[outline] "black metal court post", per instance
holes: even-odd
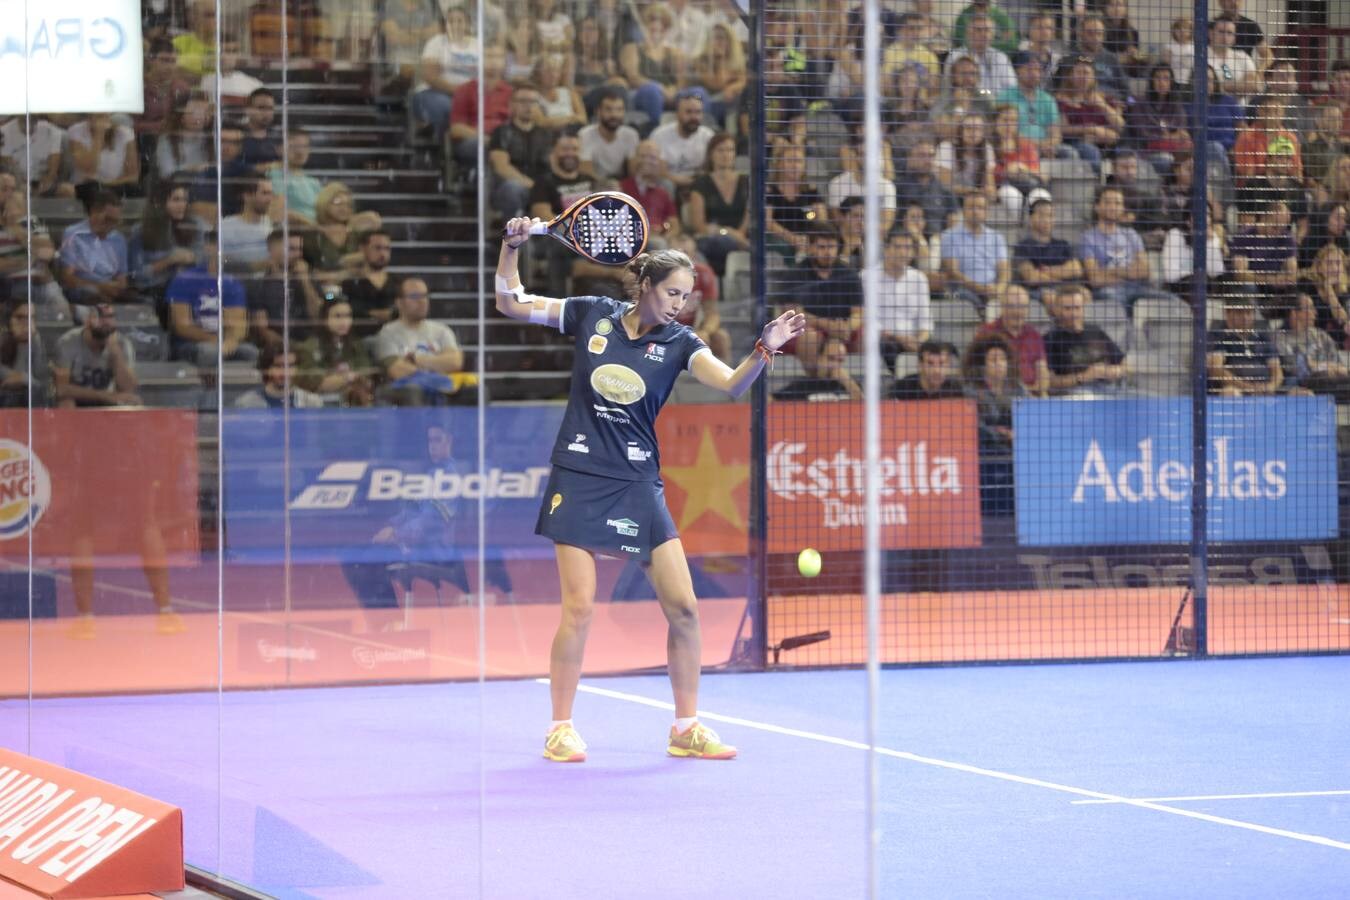
[[[767,482],[766,471],[767,445],[766,422],[768,392],[767,371],[752,386],[750,407],[751,459],[748,535],[749,570],[747,600],[751,631],[749,638],[749,659],[760,668],[768,668],[767,621]],[[749,43],[754,49],[748,67],[753,90],[749,126],[751,235],[751,267],[752,321],[755,334],[759,333],[767,320],[765,229],[765,182],[767,174],[764,65],[764,20],[767,10],[767,0],[752,0],[748,15]]]
[[[1190,577],[1194,627],[1193,654],[1198,657],[1207,656],[1208,512],[1207,336],[1208,260],[1208,161],[1209,157],[1208,100],[1208,0],[1193,0],[1194,56],[1192,83],[1193,154],[1194,168],[1191,199],[1193,267],[1191,302],[1192,306],[1191,369],[1192,488],[1191,493]]]

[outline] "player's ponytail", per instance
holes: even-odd
[[[667,249],[643,254],[635,258],[627,265],[624,275],[625,287],[630,299],[636,300],[640,294],[643,280],[649,278],[652,284],[657,284],[663,281],[674,271],[681,269],[694,273],[694,264],[688,255],[679,250]]]

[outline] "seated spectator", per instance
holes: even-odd
[[[60,407],[141,406],[135,371],[135,353],[131,341],[117,331],[116,307],[109,303],[96,303],[89,308],[82,327],[75,327],[64,333],[57,342],[52,367],[53,382],[56,405]]]
[[[1031,301],[1026,291],[1018,285],[1010,285],[1000,300],[1000,314],[994,321],[983,324],[976,330],[973,341],[978,342],[996,337],[1006,343],[1010,349],[1017,366],[1015,375],[1026,391],[1042,396],[1049,390],[1050,378],[1044,341],[1041,335],[1028,321]]]
[[[1240,184],[1248,180],[1266,176],[1269,158],[1278,155],[1293,155],[1294,176],[1301,180],[1303,173],[1298,135],[1284,128],[1286,105],[1283,97],[1267,94],[1254,100],[1254,116],[1238,134],[1232,153],[1233,171]]]
[[[1105,26],[1104,49],[1113,54],[1126,74],[1136,76],[1141,75],[1148,60],[1147,55],[1140,49],[1139,32],[1129,21],[1127,0],[1106,0],[1103,10],[1103,22]]]
[[[1135,228],[1148,250],[1159,250],[1165,235],[1167,223],[1161,214],[1158,201],[1159,185],[1150,167],[1147,178],[1141,175],[1140,160],[1133,150],[1119,149],[1112,160],[1112,173],[1106,180],[1106,184],[1120,190],[1125,210],[1120,224]]]
[[[982,194],[990,203],[997,200],[994,172],[997,164],[993,146],[986,138],[985,120],[979,115],[967,114],[954,141],[940,144],[937,151],[936,172],[942,183],[961,199],[972,193]]]
[[[564,131],[555,136],[548,172],[536,180],[530,196],[530,215],[547,222],[580,198],[599,189],[595,177],[582,172],[580,165],[580,141],[575,134]],[[572,277],[603,280],[616,297],[626,296],[621,283],[613,278],[613,269],[589,262],[556,241],[549,241],[543,245],[548,263],[550,285],[566,285]]]
[[[385,402],[401,406],[438,406],[450,402],[467,383],[467,379],[457,376],[462,372],[464,359],[456,337],[449,326],[428,320],[429,296],[426,281],[411,276],[401,281],[397,303],[398,317],[381,328],[376,338],[375,354],[388,382],[379,394]]]
[[[258,355],[257,366],[262,376],[262,385],[242,394],[234,401],[234,406],[241,409],[318,408],[324,405],[323,398],[294,384],[297,354],[276,343],[264,347]]]
[[[284,343],[284,331],[289,330],[292,344],[298,341],[319,323],[322,301],[302,252],[302,235],[295,231],[286,236],[280,229],[275,229],[267,237],[268,262],[260,277],[249,281],[246,286],[247,308],[250,342],[259,347]]]
[[[346,185],[339,182],[331,182],[321,190],[315,202],[315,214],[316,228],[307,232],[304,237],[305,257],[319,283],[339,281],[353,274],[360,264],[360,238],[363,233],[380,228],[383,220],[375,211],[356,211],[352,192]]]
[[[996,112],[990,145],[994,151],[995,161],[993,173],[999,204],[1020,216],[1028,198],[1034,194],[1038,197],[1050,195],[1043,185],[1040,173],[1040,155],[1035,142],[1019,136],[1018,109],[1010,105],[1001,105]]]
[[[1172,21],[1169,32],[1169,41],[1164,49],[1163,60],[1170,67],[1175,84],[1189,88],[1192,82],[1195,51],[1193,31],[1193,20],[1187,17],[1178,17]]]
[[[1230,167],[1229,158],[1234,149],[1237,136],[1237,129],[1244,119],[1242,106],[1235,97],[1225,92],[1225,87],[1212,66],[1209,70],[1209,88],[1207,121],[1209,137],[1209,152],[1212,158],[1220,160],[1226,167]]]
[[[873,307],[878,317],[879,342],[884,365],[888,371],[894,371],[897,357],[903,353],[916,353],[921,345],[930,338],[934,327],[928,278],[913,265],[916,250],[913,236],[902,227],[888,233],[882,267],[877,278],[878,295]]]
[[[1056,15],[1042,11],[1033,14],[1029,19],[1027,36],[1019,45],[1020,50],[1029,54],[1035,61],[1039,70],[1037,86],[1043,88],[1050,84],[1063,56],[1055,41]]]
[[[281,163],[281,154],[274,128],[276,102],[270,91],[263,86],[249,94],[244,110],[244,135],[242,147],[242,160],[245,165],[264,171]]]
[[[25,300],[12,300],[5,306],[3,318],[4,329],[0,334],[0,408],[46,407],[51,394],[52,373],[41,340],[36,340],[37,330],[31,323],[31,305]]]
[[[155,175],[160,179],[190,180],[210,166],[214,158],[211,130],[211,109],[206,96],[194,91],[183,104],[172,111],[163,132],[156,143]]]
[[[947,292],[954,298],[972,303],[982,313],[991,301],[999,297],[1010,281],[1010,261],[1005,239],[1001,234],[987,227],[988,201],[982,193],[970,193],[964,198],[962,221],[942,234],[942,264]]]
[[[646,213],[652,236],[657,237],[674,235],[681,231],[681,223],[678,209],[666,186],[666,181],[663,175],[665,168],[660,149],[653,139],[649,139],[640,143],[629,166],[632,174],[620,183],[620,189],[639,201]]]
[[[62,317],[70,319],[71,309],[52,268],[57,262],[56,246],[45,226],[40,222],[28,216],[25,195],[12,191],[0,207],[0,297],[28,300],[48,318]],[[0,176],[0,186],[13,182],[13,176],[3,172]]]
[[[304,171],[310,157],[311,141],[308,134],[293,126],[288,132],[285,148],[286,166],[273,166],[266,172],[271,182],[274,201],[268,216],[279,223],[284,215],[293,227],[308,228],[315,226],[315,202],[323,186],[320,180]]]
[[[157,38],[150,41],[146,55],[143,79],[143,113],[134,119],[135,132],[144,138],[143,146],[147,152],[153,151],[155,138],[162,133],[173,110],[179,108],[193,91],[193,83],[187,79],[177,63],[177,53],[171,41],[166,38]]]
[[[173,38],[173,45],[177,53],[179,68],[194,79],[198,79],[215,69],[216,27],[216,0],[198,0],[190,6],[191,31],[180,34]]]
[[[1236,35],[1235,48],[1250,55],[1259,73],[1265,73],[1274,63],[1274,57],[1261,28],[1255,21],[1240,14],[1241,0],[1220,0],[1219,4],[1224,16],[1233,19],[1236,25]]]
[[[533,69],[533,80],[539,94],[539,112],[536,124],[543,129],[554,131],[564,128],[585,126],[587,118],[585,107],[575,89],[562,81],[565,71],[563,58],[559,54],[545,53],[538,58]]]
[[[68,134],[73,173],[72,182],[76,185],[95,183],[106,189],[124,194],[139,194],[140,162],[135,134],[130,127],[116,124],[109,113],[96,113],[71,125]]]
[[[926,234],[927,226],[923,208],[917,205],[911,205],[905,208],[903,219],[898,227],[910,234],[915,247],[914,266],[925,275],[929,282],[931,293],[939,293],[945,288],[941,268],[940,235],[934,235],[930,238]]]
[[[1319,99],[1319,105],[1334,103],[1340,106],[1342,110],[1342,123],[1339,134],[1344,138],[1350,138],[1350,59],[1336,59],[1331,66],[1328,81],[1328,93]]]
[[[893,151],[909,147],[915,142],[931,134],[932,104],[922,86],[918,66],[910,66],[897,71],[890,81],[882,87],[883,95],[881,121],[890,133],[890,143]]]
[[[1051,310],[1056,325],[1044,337],[1051,393],[1060,394],[1103,391],[1118,385],[1129,376],[1130,370],[1124,354],[1115,342],[1099,326],[1085,322],[1087,291],[1080,286],[1072,285],[1061,289]]]
[[[726,257],[730,252],[749,249],[749,176],[735,170],[735,139],[723,131],[709,141],[704,171],[692,184],[688,202],[687,217],[691,233],[696,238],[699,250],[720,277],[724,274]]]
[[[1235,191],[1240,224],[1248,224],[1275,202],[1283,202],[1288,209],[1295,242],[1300,242],[1311,230],[1315,204],[1311,193],[1304,186],[1303,179],[1296,174],[1298,163],[1290,143],[1281,139],[1276,139],[1266,159],[1265,175],[1247,180]]]
[[[882,76],[894,76],[906,69],[917,70],[920,87],[926,92],[937,93],[942,79],[941,63],[936,55],[921,42],[925,17],[916,12],[903,13],[900,19],[899,39],[885,48],[882,65]]]
[[[239,39],[226,34],[220,39],[220,89],[221,105],[226,108],[238,108],[244,106],[253,92],[264,88],[261,81],[239,69],[242,51]],[[216,96],[216,75],[213,70],[202,75],[199,90],[208,97]]]
[[[1317,307],[1316,325],[1330,334],[1338,345],[1350,349],[1350,295],[1350,256],[1338,244],[1328,243],[1318,251],[1311,268],[1310,277],[1299,286],[1300,291],[1309,295]]]
[[[479,64],[478,41],[470,28],[468,12],[464,6],[456,5],[447,8],[444,13],[444,32],[430,37],[423,46],[419,67],[419,77],[411,99],[413,113],[417,119],[433,128],[437,142],[441,141],[449,128],[453,105],[453,98],[457,91],[476,77]]]
[[[1117,57],[1105,48],[1106,25],[1099,15],[1091,14],[1083,18],[1078,30],[1079,45],[1076,56],[1087,60],[1093,72],[1094,87],[1115,102],[1124,102],[1129,94],[1128,81]],[[1061,115],[1065,111],[1061,104]]]
[[[968,45],[967,34],[971,22],[978,16],[987,16],[993,25],[993,46],[1004,53],[1010,55],[1018,50],[1019,44],[1018,28],[1014,18],[990,0],[971,0],[970,4],[963,9],[955,21],[952,31],[952,42],[958,46]]]
[[[1269,332],[1256,326],[1256,307],[1252,298],[1243,292],[1231,292],[1225,298],[1223,327],[1211,328],[1208,338],[1207,368],[1210,392],[1228,396],[1267,395],[1277,393],[1283,384],[1283,371]]]
[[[1190,301],[1192,292],[1194,255],[1193,246],[1193,218],[1187,215],[1185,228],[1173,227],[1167,232],[1162,251],[1163,280],[1168,290]],[[1223,221],[1216,202],[1211,202],[1211,214],[1207,218],[1208,233],[1206,255],[1206,275],[1212,279],[1224,275],[1226,271],[1227,241]]]
[[[351,334],[357,338],[364,338],[375,334],[381,326],[394,318],[396,301],[398,294],[398,281],[388,272],[392,251],[392,237],[385,231],[377,229],[363,233],[360,239],[361,260],[358,274],[342,282],[342,292],[349,304],[352,319]]]
[[[269,261],[267,245],[268,237],[276,227],[269,213],[274,204],[273,182],[265,175],[256,175],[239,187],[239,213],[222,220],[220,228],[220,246],[225,270],[232,273],[255,274],[267,268]]]
[[[626,89],[626,83],[618,73],[618,67],[610,37],[600,25],[595,17],[585,17],[578,22],[576,42],[572,52],[571,64],[575,86],[582,95],[587,118],[593,116],[602,93],[612,86]]]
[[[1025,390],[1011,369],[1012,350],[1000,336],[992,335],[972,342],[967,350],[962,366],[967,395],[977,403],[979,475],[981,510],[986,515],[1010,515],[1013,510],[1013,406],[1015,401],[1025,396]]]
[[[995,96],[1016,83],[1016,78],[1010,61],[1003,51],[993,46],[994,28],[993,19],[986,13],[977,12],[970,16],[965,46],[952,52],[947,58],[946,65],[949,71],[959,59],[973,59],[979,68],[979,89]]]
[[[887,395],[890,400],[932,400],[963,397],[964,393],[960,382],[950,374],[954,352],[949,344],[928,339],[918,349],[918,371],[896,380]]]
[[[862,285],[857,272],[839,263],[841,243],[838,231],[831,223],[821,222],[812,227],[805,264],[793,273],[796,277],[780,305],[799,309],[806,318],[806,330],[797,338],[785,345],[784,350],[795,354],[808,374],[814,377],[820,376],[822,360],[834,355],[834,344],[841,345],[845,354],[857,349],[862,325],[863,302]]]
[[[824,346],[812,372],[803,377],[792,380],[782,387],[774,390],[773,398],[778,401],[799,401],[822,402],[864,399],[862,389],[847,368],[848,352],[845,346],[837,341],[830,341]]]
[[[366,350],[366,343],[353,334],[353,310],[347,299],[339,293],[325,303],[318,330],[295,349],[300,371],[295,376],[295,383],[305,390],[321,395],[338,395],[342,406],[364,407],[373,405],[375,369]]]
[[[1317,185],[1317,195],[1319,203],[1328,204],[1332,203],[1350,205],[1350,153],[1338,157],[1333,161],[1323,182]]]
[[[1080,158],[1089,163],[1095,172],[1100,172],[1103,150],[1116,146],[1124,126],[1124,118],[1096,83],[1096,76],[1092,65],[1081,57],[1073,61],[1055,96],[1061,117],[1064,142],[1075,150]]]
[[[667,177],[678,188],[688,188],[703,170],[706,162],[708,145],[715,133],[713,129],[703,124],[704,114],[704,104],[700,95],[690,92],[681,92],[676,99],[676,120],[660,126],[651,132],[650,139],[659,149],[666,166]]]
[[[767,246],[788,260],[800,260],[805,256],[811,223],[828,221],[828,215],[822,197],[806,180],[806,160],[804,147],[784,140],[775,144],[773,151],[773,169],[766,188],[765,228]]]
[[[581,169],[590,177],[606,181],[616,181],[624,177],[627,161],[635,152],[640,139],[637,131],[624,123],[626,106],[622,91],[610,90],[600,101],[596,111],[596,120],[579,131]]]
[[[1191,206],[1191,199],[1194,169],[1194,159],[1187,154],[1176,159],[1170,172],[1164,177],[1157,218],[1167,228],[1188,228]]]
[[[857,133],[853,142],[844,144],[840,149],[841,172],[829,181],[826,190],[826,198],[830,210],[837,215],[841,210],[845,199],[852,196],[860,197],[871,192],[879,192],[881,209],[880,224],[883,231],[889,231],[895,219],[898,193],[890,153],[881,153],[881,182],[877,185],[867,185],[863,173],[864,148],[862,133]]]
[[[1079,283],[1083,278],[1083,268],[1067,241],[1054,237],[1054,203],[1048,199],[1038,199],[1031,205],[1026,236],[1015,246],[1013,257],[1015,280],[1042,302],[1053,299],[1059,288],[1069,283]]]
[[[904,174],[895,182],[897,206],[908,207],[918,206],[923,210],[926,232],[929,237],[935,236],[947,228],[949,219],[959,208],[959,202],[953,192],[943,185],[936,173],[936,146],[932,141],[920,140],[909,149]]]
[[[556,0],[531,0],[530,18],[535,30],[535,43],[540,53],[559,53],[564,52],[571,47],[575,39],[575,30],[571,17],[557,4]]]
[[[252,362],[258,358],[258,347],[246,341],[248,331],[246,294],[242,283],[232,276],[220,273],[217,236],[209,230],[204,236],[205,265],[182,270],[170,281],[165,298],[169,308],[169,328],[173,358],[187,361],[197,366],[209,369],[216,367],[218,360]]]
[[[1095,225],[1084,234],[1079,252],[1087,282],[1092,287],[1094,299],[1118,304],[1130,314],[1137,300],[1146,297],[1170,296],[1150,286],[1151,268],[1142,240],[1135,230],[1121,224],[1125,209],[1122,192],[1118,188],[1107,186],[1099,189],[1094,207]]]
[[[1172,68],[1165,64],[1155,64],[1149,72],[1149,86],[1145,99],[1132,102],[1126,109],[1126,132],[1128,143],[1140,152],[1159,174],[1166,176],[1170,171],[1177,155],[1192,153],[1192,143],[1188,126],[1188,114],[1185,106],[1174,87]]]
[[[1322,206],[1310,219],[1310,226],[1307,234],[1299,244],[1298,259],[1298,266],[1301,278],[1310,279],[1315,259],[1326,244],[1334,244],[1350,257],[1350,229],[1346,228],[1350,218],[1345,204],[1332,203]]]
[[[181,269],[204,264],[202,236],[207,228],[206,222],[189,213],[189,194],[187,186],[171,181],[158,183],[141,222],[132,230],[128,253],[128,266],[137,289],[143,296],[159,302],[170,280]]]
[[[646,115],[649,129],[660,123],[662,113],[667,104],[672,103],[678,90],[679,76],[684,64],[682,50],[667,43],[666,36],[675,23],[669,5],[661,2],[644,5],[642,38],[621,45],[618,57],[618,68],[629,89],[628,100],[635,110]]]
[[[1303,389],[1312,393],[1333,395],[1338,404],[1350,403],[1350,372],[1342,362],[1337,346],[1329,334],[1316,326],[1317,306],[1307,294],[1299,293],[1288,314],[1285,328],[1275,332],[1275,346],[1281,362],[1284,385]]]
[[[62,151],[66,132],[45,117],[30,117],[0,116],[0,157],[6,168],[20,180],[30,182],[34,196],[74,196],[73,186],[61,180],[63,155]]]
[[[443,31],[440,21],[440,10],[434,0],[391,0],[380,6],[377,39],[380,50],[380,60],[383,77],[388,80],[382,88],[387,93],[403,93],[414,83],[420,67],[423,50],[427,43]]]
[[[1298,75],[1293,62],[1286,58],[1272,63],[1264,73],[1265,93],[1285,98],[1286,110],[1285,129],[1300,135],[1306,149],[1308,137],[1317,128],[1315,118],[1317,110],[1299,86]]]
[[[517,216],[524,210],[535,179],[546,170],[553,142],[552,133],[537,124],[539,108],[539,92],[533,85],[523,84],[515,88],[511,100],[511,118],[492,132],[487,149],[487,159],[491,173],[490,192],[492,209],[506,218]]]
[[[1054,97],[1043,88],[1044,78],[1040,60],[1031,51],[1018,51],[1013,60],[1018,83],[997,95],[999,106],[1011,106],[1016,114],[1016,136],[1032,143],[1038,154],[1053,158],[1068,152],[1063,146],[1059,109]]]
[[[71,302],[85,304],[101,301],[116,302],[134,300],[134,295],[130,287],[127,239],[118,230],[122,217],[122,200],[114,192],[99,190],[87,202],[88,218],[65,230],[60,251],[62,268],[60,282],[66,296]]]
[[[934,136],[937,141],[951,141],[956,139],[961,123],[968,114],[977,114],[986,118],[992,114],[993,106],[990,95],[981,92],[979,64],[967,55],[949,62],[944,76],[945,88],[941,97],[932,105],[931,116],[934,127]]]
[[[694,264],[695,283],[687,301],[677,314],[676,321],[693,329],[699,338],[705,342],[716,357],[727,363],[731,360],[731,339],[729,334],[722,326],[720,311],[720,292],[717,278],[711,267],[698,252],[695,243],[687,234],[675,234],[669,242],[670,246],[685,253]]]
[[[470,78],[454,92],[450,114],[449,136],[455,160],[465,167],[476,166],[480,134],[478,130],[479,121],[478,98],[480,88],[478,78]],[[510,118],[513,87],[504,78],[506,59],[504,51],[498,47],[487,47],[483,53],[482,84],[483,103],[482,126],[488,136]]]
[[[197,175],[190,185],[191,208],[194,215],[208,221],[215,221],[218,215],[228,216],[237,214],[240,210],[240,186],[253,181],[259,174],[259,170],[246,162],[243,157],[244,131],[237,125],[223,124],[220,129],[220,142],[221,158],[218,164],[209,165]],[[218,196],[224,201],[217,210]]]
[[[1347,145],[1339,132],[1342,119],[1342,110],[1338,104],[1327,104],[1317,110],[1314,127],[1307,135],[1303,148],[1304,173],[1309,183],[1324,183],[1334,162],[1346,153]]]
[[[733,34],[729,25],[714,22],[708,29],[708,38],[702,51],[694,58],[690,67],[690,80],[693,86],[702,90],[705,102],[707,116],[721,127],[728,113],[739,108],[749,78],[743,45]]]
[[[1288,304],[1297,280],[1297,248],[1291,229],[1290,213],[1287,206],[1281,200],[1268,205],[1257,219],[1257,225],[1241,229],[1230,238],[1228,245],[1234,276],[1237,281],[1255,285],[1267,304],[1267,315],[1282,315]]]
[[[1226,93],[1234,96],[1244,102],[1260,93],[1262,86],[1261,78],[1250,55],[1236,48],[1237,24],[1233,17],[1222,15],[1210,22],[1210,36],[1208,64],[1218,75]]]

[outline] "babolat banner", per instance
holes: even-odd
[[[478,470],[478,410],[471,408],[412,408],[357,410],[294,410],[286,417],[273,410],[230,411],[223,414],[224,509],[227,553],[235,561],[276,562],[288,548],[294,561],[437,561],[473,553],[478,544],[478,504],[484,500],[485,541],[490,548],[552,553],[551,545],[534,535],[534,527],[549,469],[548,459],[564,408],[559,406],[489,408],[485,417],[486,464]]]
[[[1014,411],[1014,458],[1017,536],[1022,545],[1103,545],[1180,542],[1189,540],[1191,528],[1192,440],[1190,400],[1181,397],[1099,400],[1019,400]],[[1334,405],[1328,397],[1281,397],[1273,398],[1209,398],[1207,414],[1208,539],[1216,541],[1319,540],[1337,536],[1336,428]]]

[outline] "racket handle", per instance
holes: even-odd
[[[536,222],[530,226],[528,231],[530,235],[545,235],[549,233],[549,224],[544,222]]]

